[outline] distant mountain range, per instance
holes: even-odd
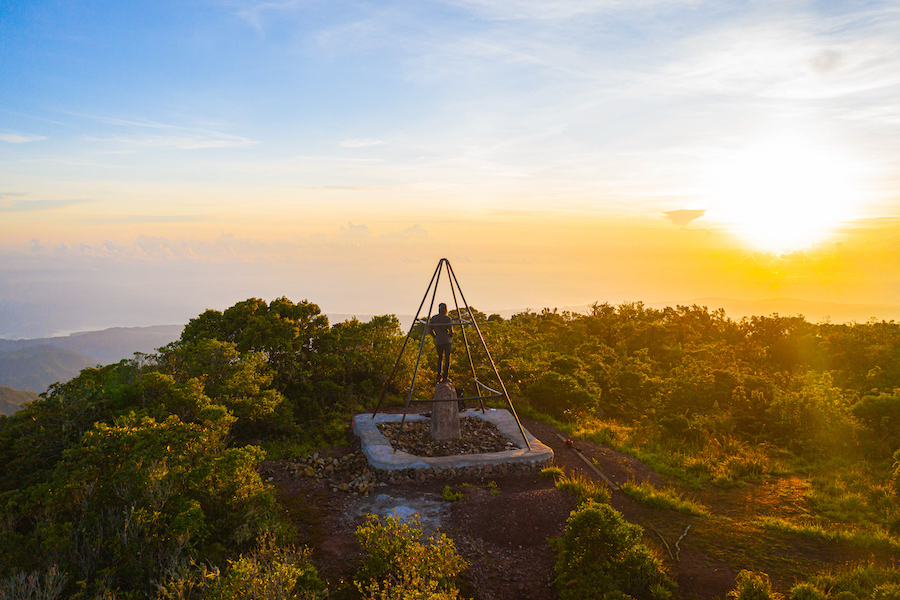
[[[834,323],[864,323],[874,318],[878,321],[900,321],[900,305],[870,304],[853,304],[810,301],[787,298],[777,298],[747,301],[716,297],[708,297],[686,300],[659,302],[642,302],[645,306],[657,309],[681,305],[686,306],[697,305],[706,307],[711,311],[722,308],[729,318],[736,320],[751,316],[769,316],[776,313],[781,316],[802,316],[811,323],[829,322]],[[590,305],[557,307],[559,312],[566,311],[585,314],[591,311]],[[529,309],[511,309],[487,312],[495,312],[506,318],[526,310],[539,312],[543,309],[533,307]]]
[[[23,403],[32,401],[38,397],[38,394],[33,392],[16,390],[5,386],[0,386],[0,415],[10,415],[17,411]]]
[[[67,381],[77,375],[83,368],[114,363],[127,358],[132,358],[135,352],[149,353],[178,339],[183,329],[183,325],[165,325],[161,326],[128,328],[113,328],[100,331],[77,333],[69,336],[26,340],[12,340],[0,339],[0,385],[19,390],[42,393],[54,382]]]
[[[900,305],[870,304],[852,304],[810,301],[787,298],[778,298],[748,301],[711,297],[681,302],[647,303],[647,305],[656,308],[679,305],[694,305],[705,306],[711,310],[722,308],[729,317],[736,320],[746,317],[757,315],[769,316],[776,313],[782,316],[796,316],[801,315],[808,321],[814,323],[830,322],[835,323],[866,322],[873,318],[879,321],[900,320]]]

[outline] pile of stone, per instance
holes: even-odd
[[[371,469],[364,455],[360,452],[354,452],[340,457],[324,458],[316,453],[294,461],[292,471],[297,474],[313,479],[318,482],[323,481],[331,486],[333,492],[342,491],[350,493],[366,495],[371,492],[377,487],[386,485],[378,481],[379,477],[375,470]]]
[[[419,457],[435,457],[474,454],[484,454],[516,449],[516,445],[506,437],[491,423],[482,419],[469,417],[460,419],[460,428],[461,438],[438,442],[430,439],[430,421],[406,421],[398,445],[396,438],[400,425],[399,421],[378,424],[379,431],[390,440],[393,448]]]

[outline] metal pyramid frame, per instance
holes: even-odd
[[[391,374],[385,382],[379,401],[372,414],[374,419],[395,376],[404,352],[417,324],[424,325],[417,358],[399,429],[395,441],[399,443],[411,402],[443,402],[478,401],[482,412],[485,412],[484,400],[503,398],[515,419],[527,448],[531,450],[530,444],[490,352],[487,347],[484,337],[460,287],[454,271],[448,259],[441,258],[435,270],[418,309],[412,324],[402,346]],[[459,326],[462,331],[468,361],[472,371],[472,375],[476,388],[476,396],[463,398],[441,399],[413,399],[412,397],[427,335],[430,327],[430,321],[439,283],[444,267],[453,297],[457,316],[461,317],[465,314],[460,311],[457,291],[469,320],[461,318],[453,320],[454,326]],[[477,375],[471,353],[465,326],[473,326],[475,331],[500,387],[500,391],[491,388],[479,381]],[[431,297],[428,313],[424,319],[419,318],[430,291]]]

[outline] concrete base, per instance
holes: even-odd
[[[507,466],[514,468],[541,468],[549,465],[553,457],[553,451],[526,430],[524,430],[532,449],[527,448],[514,418],[506,409],[489,409],[484,414],[478,409],[468,409],[459,414],[461,418],[471,417],[484,419],[495,425],[501,433],[516,445],[516,449],[499,452],[438,457],[418,457],[402,451],[394,452],[389,440],[376,428],[379,423],[402,421],[402,415],[379,413],[373,417],[370,413],[353,416],[352,425],[353,432],[360,438],[363,452],[373,468],[384,471],[421,470],[432,470],[436,472],[465,470],[477,470],[494,471],[493,467]],[[428,421],[427,417],[420,415],[407,415],[407,421]]]

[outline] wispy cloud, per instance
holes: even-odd
[[[38,141],[46,139],[46,136],[34,135],[35,134],[12,133],[0,133],[0,141],[16,144]]]
[[[54,210],[87,203],[92,202],[89,200],[69,199],[67,200],[20,200],[8,205],[0,204],[0,212],[4,213],[27,212]]]
[[[120,144],[130,148],[172,148],[188,150],[197,149],[245,147],[254,145],[258,142],[245,137],[203,127],[176,125],[151,120],[131,119],[89,114],[69,113],[74,116],[88,119],[132,131],[105,136],[88,136],[86,140]]]
[[[98,223],[125,224],[162,224],[185,223],[192,223],[207,220],[207,218],[199,215],[125,215],[127,216],[108,217],[91,219],[91,222]]]
[[[339,142],[339,146],[343,148],[359,148],[383,145],[387,142],[377,139],[369,139],[358,138],[354,139],[347,139]]]
[[[172,148],[188,150],[197,149],[246,147],[259,143],[244,137],[231,135],[215,132],[198,132],[194,134],[182,135],[117,135],[104,138],[100,137],[88,138],[89,141],[98,141],[116,143],[132,147],[163,148]]]
[[[241,2],[240,7],[235,14],[255,29],[261,34],[265,34],[264,23],[265,13],[288,10],[294,8],[300,5],[308,3],[308,0],[284,0],[282,1],[260,1]]]

